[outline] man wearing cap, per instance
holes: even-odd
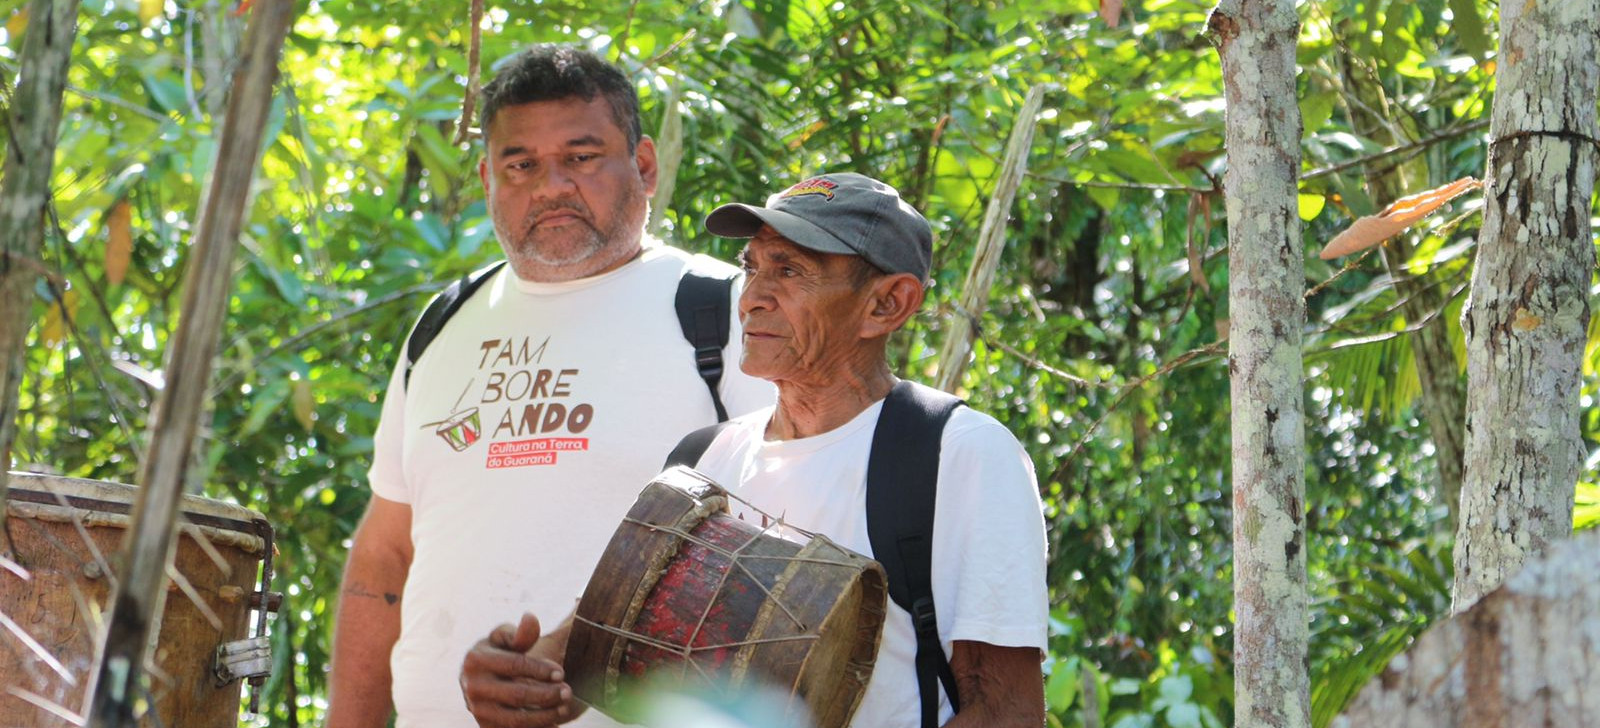
[[[822,534],[857,552],[872,554],[866,519],[866,473],[874,431],[886,396],[898,382],[887,361],[887,341],[922,305],[930,264],[932,235],[928,222],[887,185],[856,173],[816,175],[771,197],[765,206],[723,205],[708,216],[705,227],[715,235],[751,239],[741,256],[746,281],[738,306],[743,329],[742,371],[777,384],[777,405],[732,420],[703,453],[697,468],[764,513],[781,514],[785,523]],[[1045,719],[1040,663],[1046,640],[1045,530],[1032,465],[1015,437],[991,417],[962,406],[949,419],[936,446],[940,451],[932,546],[932,586],[941,642],[953,670],[960,712],[940,690],[938,724],[950,726],[1041,726]],[[851,725],[865,728],[921,726],[922,718],[915,668],[916,642],[911,616],[891,602],[873,675]],[[553,661],[530,669],[544,680],[557,673]],[[473,675],[464,673],[463,688],[471,695]]]

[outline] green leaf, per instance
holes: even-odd
[[[463,259],[472,259],[477,253],[485,241],[491,239],[494,234],[492,221],[487,218],[482,218],[463,227],[458,237],[456,254]]]
[[[185,114],[188,109],[187,96],[181,83],[174,79],[152,73],[144,73],[143,78],[145,86],[156,108],[162,112]]]
[[[1110,691],[1111,695],[1116,696],[1137,695],[1140,691],[1143,684],[1140,680],[1129,678],[1117,678],[1112,681],[1110,685]]]
[[[280,270],[270,262],[258,256],[251,256],[251,262],[255,268],[273,287],[279,294],[284,302],[296,307],[302,306],[305,302],[305,293],[304,288],[296,272]]]
[[[1164,701],[1169,705],[1177,705],[1188,701],[1193,693],[1193,681],[1188,675],[1172,675],[1162,679],[1159,684],[1160,701]]]
[[[1394,2],[1386,9],[1385,20],[1382,30],[1383,38],[1380,50],[1384,58],[1393,64],[1404,58],[1409,49],[1400,31],[1405,27],[1413,9],[1411,3],[1399,2]]]
[[[1201,713],[1200,708],[1194,704],[1188,702],[1172,706],[1165,714],[1168,725],[1172,728],[1202,728]]]
[[[1448,0],[1453,19],[1451,26],[1451,34],[1465,50],[1482,61],[1491,47],[1489,36],[1485,31],[1485,24],[1477,0]]]
[[[1302,134],[1304,138],[1321,131],[1331,117],[1336,105],[1337,95],[1331,92],[1307,95],[1300,103],[1303,126]]]
[[[1298,214],[1301,220],[1308,222],[1316,218],[1322,211],[1326,203],[1326,196],[1318,194],[1299,193],[1298,198]]]
[[[1581,531],[1593,528],[1600,523],[1600,484],[1579,482],[1577,486],[1574,513],[1574,531]]]
[[[419,235],[435,251],[444,252],[449,242],[450,232],[443,222],[434,214],[425,212],[412,218],[412,222]]]
[[[1113,210],[1116,208],[1121,195],[1121,190],[1117,188],[1097,187],[1086,188],[1087,195],[1104,209],[1108,211]]]
[[[279,377],[266,387],[260,390],[252,400],[248,417],[240,428],[238,435],[242,437],[251,435],[261,430],[269,418],[281,411],[283,402],[289,396],[290,384],[287,378]]]
[[[1049,710],[1053,713],[1064,712],[1071,707],[1075,699],[1079,683],[1079,661],[1077,657],[1056,660],[1045,688]]]

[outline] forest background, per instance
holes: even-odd
[[[482,26],[482,69],[533,41],[581,42],[617,61],[639,81],[646,129],[682,157],[651,220],[665,239],[727,259],[737,246],[705,235],[698,222],[718,203],[756,200],[811,172],[860,169],[892,182],[935,223],[936,267],[929,306],[894,343],[900,374],[931,382],[951,324],[976,315],[980,336],[961,393],[1017,433],[1035,460],[1050,529],[1051,651],[1045,665],[1051,721],[1062,726],[1216,726],[1232,724],[1227,222],[1223,213],[1223,85],[1216,51],[1204,33],[1210,4],[1191,0],[856,0],[566,1],[488,3]],[[453,141],[469,76],[469,2],[304,1],[286,46],[212,390],[214,410],[193,477],[209,495],[257,508],[279,529],[276,586],[287,598],[272,626],[277,664],[254,725],[320,724],[337,587],[349,536],[369,497],[364,482],[383,387],[414,315],[439,285],[498,256],[476,173],[477,143]],[[218,1],[84,0],[69,82],[44,260],[20,401],[14,467],[132,483],[180,299],[179,288],[248,8]],[[1448,609],[1455,473],[1440,470],[1441,423],[1424,416],[1424,385],[1465,377],[1459,318],[1481,219],[1481,196],[1468,194],[1378,254],[1340,262],[1306,258],[1306,494],[1314,723],[1324,726],[1362,683]],[[1304,123],[1299,214],[1308,251],[1400,195],[1483,173],[1496,52],[1497,4],[1469,0],[1336,0],[1300,3],[1298,98]],[[1030,89],[1047,84],[993,290],[981,312],[957,304],[1010,134]],[[1593,327],[1584,360],[1583,436],[1591,455],[1578,488],[1575,528],[1600,522]],[[0,100],[8,105],[27,16],[17,0],[4,0]],[[1450,366],[1419,378],[1416,339],[1424,331],[1450,343]]]

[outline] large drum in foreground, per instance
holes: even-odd
[[[610,541],[577,609],[564,663],[568,678],[578,698],[616,718],[629,719],[639,687],[711,691],[773,690],[788,697],[783,710],[791,724],[811,724],[821,728],[839,728],[849,723],[870,676],[885,614],[885,580],[879,564],[811,533],[790,539],[728,515],[727,493],[694,471],[675,467],[648,484]]]
[[[108,567],[114,570],[138,489],[122,484],[12,472],[9,479],[6,520],[24,578],[10,565],[0,563],[0,726],[37,728],[82,725],[70,715],[82,712],[86,685],[93,680],[97,629],[103,629],[111,580]],[[241,670],[259,674],[270,662],[263,640],[246,640],[252,601],[264,601],[257,588],[258,567],[270,548],[270,527],[258,512],[212,500],[186,495],[174,566],[188,588],[170,580],[150,680],[154,711],[140,725],[219,728],[239,725]]]

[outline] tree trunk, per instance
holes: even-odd
[[[671,206],[683,153],[684,146],[682,112],[680,105],[682,93],[682,81],[675,75],[669,82],[669,92],[663,107],[663,117],[659,132],[655,138],[657,157],[657,188],[651,200],[647,230],[653,235],[662,236],[666,210]]]
[[[1600,532],[1591,532],[1554,546],[1545,557],[1532,559],[1523,570],[1467,611],[1426,632],[1409,651],[1396,659],[1358,695],[1344,714],[1333,722],[1334,728],[1501,728],[1507,726],[1540,726],[1550,728],[1581,728],[1594,725],[1600,706],[1600,613],[1593,607],[1600,602]]]
[[[1041,84],[1031,88],[1014,124],[994,192],[987,206],[973,260],[964,282],[957,310],[950,320],[949,330],[938,353],[939,368],[935,386],[953,394],[959,389],[966,373],[974,339],[978,334],[978,325],[988,300],[993,281],[1005,244],[1010,211],[1027,166],[1027,160],[1047,85]]]
[[[0,526],[5,526],[6,475],[10,467],[27,334],[29,329],[36,281],[45,269],[40,258],[64,91],[76,29],[77,0],[35,0],[28,6],[29,27],[25,30],[18,82],[10,109],[8,147],[0,183]],[[11,551],[8,527],[0,527],[0,557]]]
[[[167,382],[152,411],[148,451],[139,472],[140,491],[122,553],[121,578],[115,590],[96,677],[88,693],[90,725],[100,728],[134,726],[134,705],[146,699],[141,684],[149,638],[156,634],[166,592],[162,587],[174,540],[174,525],[195,440],[209,392],[209,378],[229,299],[233,254],[246,212],[259,159],[281,48],[294,15],[295,0],[267,0],[254,4],[249,30],[232,86],[210,182],[205,191],[188,269],[185,273],[182,313],[168,352],[165,375]]]
[[[1236,726],[1309,727],[1308,629],[1304,529],[1304,462],[1302,332],[1305,317],[1303,257],[1297,214],[1297,178],[1301,121],[1296,99],[1295,58],[1298,22],[1293,0],[1222,0],[1212,13],[1208,24],[1219,50],[1225,87],[1227,169],[1225,181],[1229,242],[1231,335],[1230,340],[1234,548]]]
[[[1457,534],[1453,610],[1459,614],[1527,560],[1571,533],[1575,485],[1584,456],[1579,419],[1580,372],[1589,316],[1588,291],[1595,260],[1589,217],[1596,158],[1596,33],[1600,28],[1600,0],[1532,0],[1501,5],[1501,49],[1491,127],[1485,217],[1464,321],[1468,360],[1467,436],[1461,524]]]
[[[1421,388],[1421,410],[1435,447],[1435,462],[1441,480],[1436,496],[1448,505],[1450,530],[1454,530],[1459,522],[1459,505],[1463,464],[1465,395],[1464,381],[1444,318],[1440,317],[1408,335]],[[1413,277],[1405,268],[1413,253],[1408,237],[1400,234],[1381,247],[1382,256],[1401,303],[1400,309],[1408,324],[1426,320],[1448,304],[1441,290]],[[1346,87],[1361,103],[1350,108],[1355,131],[1386,148],[1400,143],[1387,124],[1388,120],[1374,115],[1389,113],[1379,83],[1357,66],[1356,59],[1347,56],[1342,60]],[[1376,203],[1386,204],[1406,194],[1398,168],[1367,165],[1365,175],[1368,192]]]

